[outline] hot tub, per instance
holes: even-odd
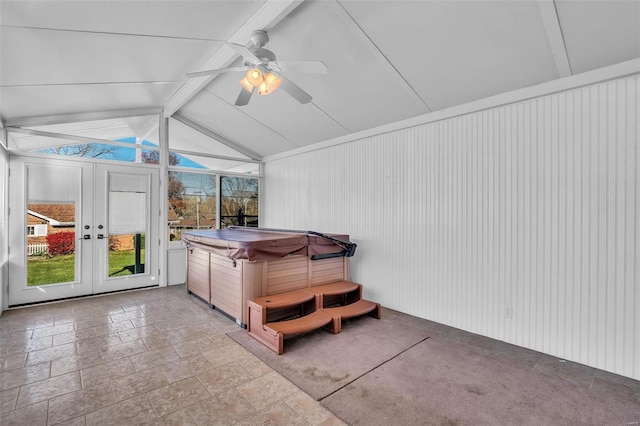
[[[278,230],[259,228],[234,227],[218,230],[185,231],[181,236],[187,247],[187,290],[201,298],[236,321],[240,326],[247,327],[247,300],[297,289],[349,279],[349,257],[353,256],[356,245],[350,242],[347,234],[323,234],[311,231]]]

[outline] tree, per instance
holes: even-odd
[[[88,144],[82,144],[48,148],[43,152],[66,156],[71,156],[96,158],[114,154],[117,148],[116,146],[106,144],[94,143],[90,143]]]
[[[186,206],[184,197],[185,193],[185,188],[181,181],[177,179],[174,173],[170,172],[168,178],[168,198],[170,206],[178,216],[184,216]],[[159,151],[154,151],[146,150],[142,152],[141,157],[142,162],[148,164],[159,164]],[[177,154],[169,152],[169,165],[173,166],[179,164],[179,158]]]
[[[223,176],[221,179],[221,216],[228,217],[227,222],[243,226],[246,219],[245,216],[254,216],[257,220],[258,212],[258,179],[254,178],[250,178]]]
[[[141,156],[142,162],[148,164],[159,164],[159,151],[143,150]],[[169,155],[169,165],[173,166],[178,165],[180,160],[177,154],[170,152]]]

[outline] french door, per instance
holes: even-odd
[[[158,170],[148,167],[85,163],[80,161],[19,157],[12,157],[11,162],[9,236],[9,306],[158,285],[158,226],[159,222],[158,197],[159,177]]]

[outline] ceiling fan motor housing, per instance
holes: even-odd
[[[275,54],[271,51],[267,49],[258,47],[253,47],[248,49],[258,58],[264,63],[277,60]]]

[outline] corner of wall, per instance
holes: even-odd
[[[0,142],[0,233],[0,316],[6,307],[7,299],[6,293],[8,285],[8,236],[7,219],[8,213],[7,209],[8,203],[8,182],[9,174],[8,172],[9,156],[4,144]]]

